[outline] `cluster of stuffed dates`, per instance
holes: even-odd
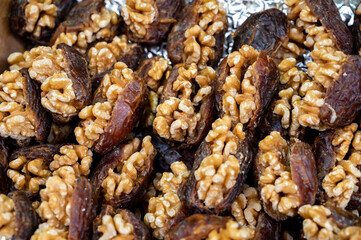
[[[348,29],[332,0],[284,0],[289,14],[273,9],[253,14],[235,31],[232,52],[221,60],[228,25],[226,11],[217,0],[195,0],[187,4],[182,0],[126,0],[119,15],[107,9],[103,0],[66,1],[50,0],[14,0],[11,7],[11,29],[34,45],[28,52],[11,54],[8,59],[9,69],[0,75],[0,237],[11,239],[170,239],[357,239],[361,237],[360,205],[361,201],[361,133],[358,122],[361,109],[361,71],[359,14],[355,18],[355,25]],[[167,56],[147,57],[144,48],[167,41]],[[304,51],[310,51],[311,61],[307,62],[307,70],[299,67]]]

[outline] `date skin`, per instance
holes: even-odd
[[[361,111],[361,57],[353,55],[348,58],[346,62],[342,64],[339,77],[330,86],[327,90],[326,94],[325,103],[321,108],[320,113],[320,119],[322,123],[332,128],[341,127],[352,123]]]
[[[173,27],[168,37],[167,49],[168,55],[173,64],[185,62],[184,49],[184,43],[186,39],[184,35],[187,30],[200,22],[200,15],[197,11],[197,6],[201,5],[201,0],[195,0],[185,6],[182,10],[178,21]],[[214,60],[208,61],[207,65],[215,68],[219,61],[222,56],[223,51],[223,47],[225,39],[225,33],[227,29],[228,24],[226,16],[223,20],[224,26],[223,30],[218,33],[214,35],[216,41],[214,49],[215,49]]]
[[[143,60],[139,65],[139,66],[136,72],[139,77],[144,80],[145,84],[150,88],[156,92],[157,90],[157,86],[150,86],[149,83],[150,82],[154,81],[153,78],[148,75],[149,70],[150,70],[154,67],[156,62],[160,60],[161,58],[160,56],[156,56],[151,58]],[[163,76],[163,78],[158,81],[159,83],[160,86],[165,79],[165,76]]]
[[[127,36],[131,41],[154,45],[156,45],[162,41],[166,36],[172,24],[176,22],[178,17],[179,13],[184,6],[184,0],[155,0],[155,12],[154,21],[150,24],[146,30],[146,34],[142,37],[136,36],[130,29],[126,28],[126,32]]]
[[[41,221],[39,217],[33,208],[30,201],[27,196],[23,191],[16,191],[10,194],[14,202],[15,216],[15,234],[12,239],[21,240],[28,240],[33,234],[37,228]]]
[[[198,146],[200,143],[206,136],[211,127],[211,125],[215,117],[214,104],[214,99],[215,97],[214,92],[214,88],[212,88],[212,92],[204,98],[201,104],[199,111],[201,118],[197,123],[196,132],[198,133],[193,137],[187,136],[184,142],[181,143],[179,147],[181,148],[188,149],[194,146]],[[173,84],[177,79],[179,75],[178,71],[180,67],[184,67],[184,64],[179,64],[174,66],[168,78],[165,82],[163,91],[160,100],[159,104],[163,103],[166,100],[172,97],[178,97],[177,92],[173,90]],[[194,79],[193,81],[193,86],[197,85]],[[171,145],[176,145],[176,143],[172,142]]]
[[[204,158],[212,154],[211,143],[209,143],[204,140],[199,147],[195,154],[194,164],[188,181],[186,187],[184,187],[184,193],[179,194],[180,199],[186,202],[187,207],[197,212],[208,214],[219,214],[225,212],[231,205],[241,192],[243,188],[244,183],[246,179],[248,171],[252,162],[253,157],[253,153],[252,144],[248,139],[252,139],[251,135],[246,134],[246,139],[239,142],[239,147],[235,156],[239,161],[240,167],[240,171],[237,176],[235,185],[225,193],[223,201],[213,208],[210,208],[205,205],[203,201],[198,198],[197,189],[197,182],[195,178],[195,172],[199,167]]]
[[[66,61],[68,72],[67,71],[68,76],[72,81],[73,86],[75,94],[74,106],[79,112],[83,108],[88,105],[91,99],[91,91],[92,87],[88,72],[87,63],[85,59],[78,51],[71,47],[63,43],[57,45],[57,49],[61,49],[63,54]],[[65,123],[69,122],[73,117],[77,115],[77,113],[68,116],[56,113],[52,113],[53,118],[56,122]]]
[[[94,198],[92,186],[89,180],[83,177],[78,178],[75,186],[73,195],[71,200],[70,219],[68,240],[85,240],[90,239],[91,235],[92,225],[93,218],[95,217],[95,211]]]
[[[263,211],[262,210],[258,217],[257,224],[255,231],[256,233],[254,239],[255,240],[263,240],[267,239],[271,240],[276,240],[281,239],[280,236],[280,231],[281,229],[280,222],[276,221],[270,217]]]
[[[151,237],[148,229],[143,222],[139,219],[138,219],[134,213],[127,209],[117,209],[115,210],[112,206],[108,205],[104,205],[102,210],[100,214],[96,218],[93,223],[93,240],[98,240],[102,235],[102,233],[98,231],[98,225],[99,227],[102,223],[102,217],[106,215],[111,215],[112,217],[117,214],[122,214],[124,220],[132,224],[133,228],[134,239],[137,240],[149,240],[153,239]]]
[[[268,10],[250,15],[247,19],[242,25],[237,28],[234,34],[234,43],[232,51],[236,51],[244,45],[248,45],[251,46],[259,51],[264,50],[267,55],[274,56],[282,44],[284,42],[288,40],[288,36],[290,29],[290,25],[285,14],[277,9],[268,9]]]
[[[10,182],[8,176],[7,178],[8,161],[10,153],[9,151],[10,151],[7,141],[3,138],[0,138],[0,195],[1,193],[6,195],[8,193],[10,186]]]
[[[57,15],[55,18],[55,27],[52,29],[47,28],[43,29],[39,37],[36,36],[31,33],[25,30],[26,26],[26,22],[25,9],[28,4],[28,0],[13,0],[11,4],[10,15],[10,19],[9,21],[11,30],[16,34],[20,36],[30,40],[35,44],[42,45],[48,45],[51,37],[56,28],[63,20],[67,14],[74,5],[76,1],[72,0],[56,0],[52,2],[57,8]]]
[[[26,85],[24,89],[24,93],[26,105],[30,112],[30,117],[33,117],[35,120],[35,140],[38,142],[45,142],[49,133],[51,124],[51,117],[43,107],[41,104],[41,90],[39,85],[33,80],[29,77],[28,69],[21,69],[20,71],[25,79],[25,83]],[[24,146],[19,142],[17,143],[21,146]]]
[[[144,82],[135,75],[136,79],[128,84],[118,98],[113,109],[111,117],[105,129],[103,134],[101,134],[99,139],[94,148],[95,151],[100,154],[105,154],[110,151],[118,144],[122,142],[131,132],[136,125],[140,118],[147,100],[146,89]],[[98,100],[96,91],[94,102]],[[100,93],[102,89],[98,89]]]
[[[253,78],[254,86],[256,89],[255,100],[256,106],[256,110],[254,110],[253,115],[249,122],[243,125],[248,129],[255,130],[262,118],[267,112],[269,106],[274,96],[277,92],[278,87],[279,83],[279,73],[277,68],[275,64],[272,59],[267,56],[264,51],[260,51],[259,55],[255,63],[253,74]],[[216,101],[218,113],[218,117],[223,117],[225,113],[223,112],[222,105],[222,99],[225,92],[222,88],[225,83],[226,79],[230,73],[230,69],[227,63],[227,58],[225,58],[220,65],[217,70],[216,91]],[[246,63],[243,68],[245,70],[250,66]],[[234,126],[238,123],[232,122],[232,126]],[[243,76],[241,77],[242,81],[243,81]],[[241,72],[246,72],[242,70]]]
[[[66,17],[64,21],[58,26],[51,39],[49,44],[53,45],[58,37],[59,37],[61,33],[66,32],[77,32],[83,30],[85,26],[88,26],[91,22],[91,15],[95,13],[99,13],[102,7],[105,6],[104,0],[84,0],[79,3],[72,8],[69,13]],[[112,29],[112,30],[108,37],[102,40],[109,41],[114,37],[116,33],[116,29]]]
[[[307,5],[314,14],[318,17],[322,24],[327,30],[328,34],[329,32],[335,41],[337,47],[346,54],[351,54],[353,47],[353,38],[349,30],[346,25],[342,20],[340,14],[336,5],[333,0],[305,0]]]
[[[222,217],[214,215],[195,214],[185,219],[179,223],[165,236],[165,240],[199,240],[206,239],[211,231],[220,229],[225,226],[227,222],[232,219],[229,217]]]
[[[21,148],[13,152],[10,157],[9,161],[13,161],[19,157],[24,157],[29,161],[39,158],[43,159],[45,164],[48,164],[52,161],[55,154],[59,153],[59,148],[60,150],[61,145],[46,144],[42,144],[40,145],[25,147]]]
[[[300,206],[307,204],[314,204],[316,197],[317,189],[318,185],[317,180],[317,173],[315,159],[313,154],[312,149],[308,144],[301,141],[297,139],[293,139],[289,146],[289,152],[280,158],[281,163],[285,165],[290,169],[292,178],[299,190],[300,200]],[[271,202],[267,203],[263,202],[263,206],[264,210],[269,216],[277,221],[283,221],[289,218],[285,215],[274,209]],[[257,156],[254,163],[254,176],[257,182],[257,187],[259,192],[261,192],[261,188],[259,185],[259,181],[260,177],[265,173],[265,169],[259,161],[259,157],[264,153],[258,152]]]
[[[116,208],[127,208],[132,206],[140,202],[145,195],[147,191],[150,180],[151,181],[150,177],[154,169],[154,158],[156,154],[156,151],[149,155],[145,161],[145,166],[143,166],[143,170],[138,172],[138,173],[135,185],[131,192],[128,194],[123,193],[118,197],[108,200],[102,197],[102,183],[107,176],[109,169],[114,169],[125,161],[124,157],[125,153],[124,152],[126,145],[127,144],[123,144],[114,149],[113,151],[105,155],[101,160],[91,177],[91,181],[93,185],[95,195],[99,203],[104,202]]]

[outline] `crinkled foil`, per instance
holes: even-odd
[[[271,8],[276,8],[281,10],[285,13],[287,13],[287,8],[283,2],[285,0],[217,0],[222,3],[227,12],[228,22],[229,26],[226,35],[225,49],[223,57],[227,56],[230,52],[232,48],[233,42],[232,34],[236,29],[239,26],[253,13],[256,13]],[[348,25],[352,25],[354,20],[354,13],[356,8],[360,2],[360,0],[334,0],[334,1],[339,9],[343,22],[344,20]],[[167,58],[166,44],[164,41],[160,46],[156,46],[146,49],[149,58],[155,55],[160,55]],[[124,5],[126,0],[105,0],[107,8],[119,14],[123,5]],[[305,63],[300,63],[299,66],[303,68],[306,62],[310,61],[309,51],[304,54]],[[190,2],[190,0],[186,0],[186,2]]]

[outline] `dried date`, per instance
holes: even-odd
[[[134,42],[138,42],[156,45],[162,41],[165,37],[169,30],[172,24],[175,23],[180,11],[184,5],[184,0],[155,0],[149,1],[141,6],[133,0],[127,0],[125,5],[122,10],[122,15],[124,20],[126,24],[126,33],[129,39]]]
[[[338,79],[331,84],[326,93],[325,104],[321,107],[320,114],[320,118],[322,122],[330,127],[339,127],[344,126],[349,124],[356,118],[359,113],[361,109],[361,57],[357,56],[350,56],[346,62],[342,64],[340,72]]]
[[[109,205],[105,205],[102,210],[100,214],[95,219],[93,223],[93,239],[96,240],[102,238],[102,236],[109,236],[113,237],[126,238],[128,237],[137,240],[149,240],[151,239],[149,231],[142,221],[139,220],[134,213],[127,209],[115,209]]]
[[[0,194],[7,194],[9,190],[10,186],[10,184],[9,179],[8,179],[6,174],[8,169],[8,163],[10,152],[10,150],[8,144],[6,140],[2,138],[0,138]]]
[[[244,45],[248,45],[251,46],[259,51],[263,50],[267,55],[274,56],[283,43],[287,41],[290,28],[286,15],[278,9],[269,9],[262,12],[251,14],[243,24],[237,28],[234,34],[234,42],[233,46],[232,51],[236,51]]]
[[[151,143],[149,135],[143,139],[143,143],[137,138],[133,139],[119,146],[104,156],[98,165],[91,177],[94,191],[99,203],[102,202],[110,205],[116,208],[123,208],[132,206],[142,200],[146,193],[148,185],[151,180],[150,177],[153,171],[153,162],[156,154],[156,150]]]
[[[259,143],[259,148],[254,165],[254,172],[260,194],[262,198],[264,210],[269,216],[278,221],[283,220],[296,215],[296,209],[305,204],[314,204],[317,190],[317,174],[315,161],[311,147],[307,144],[297,139],[292,139],[291,143],[287,143],[281,136],[279,132],[273,132]]]
[[[257,221],[256,232],[254,239],[255,240],[272,239],[277,240],[275,239],[280,239],[280,231],[281,226],[280,222],[276,221],[272,218],[267,215],[264,211],[262,211],[259,216]]]
[[[222,217],[214,215],[210,215],[194,214],[185,219],[179,223],[166,235],[165,240],[176,240],[180,239],[184,240],[199,239],[199,240],[207,238],[210,232],[214,230],[217,230],[225,226],[228,220],[232,219],[228,217]]]
[[[37,0],[33,1],[23,0],[14,0],[11,5],[10,16],[10,26],[13,32],[18,35],[26,38],[37,44],[48,45],[51,37],[56,28],[63,20],[74,4],[76,2],[72,0],[61,0],[41,1]]]

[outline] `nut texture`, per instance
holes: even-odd
[[[229,239],[236,240],[253,239],[255,235],[255,230],[247,227],[240,227],[238,223],[232,220],[227,222],[226,226],[218,230],[213,230],[213,231],[209,233],[207,240],[212,240]]]
[[[12,199],[3,194],[0,194],[0,206],[1,204],[0,213],[0,236],[4,237],[6,239],[10,239],[15,233],[15,214],[14,203]]]

